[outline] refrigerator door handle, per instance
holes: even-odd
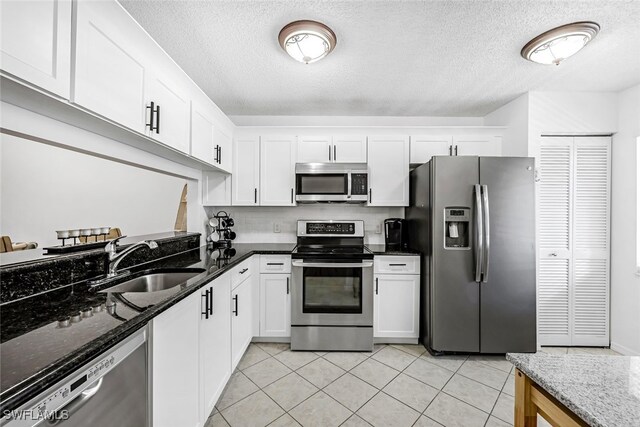
[[[484,239],[483,237],[484,245],[483,261],[482,272],[482,282],[485,283],[487,282],[489,277],[488,273],[490,253],[490,221],[489,210],[488,187],[487,185],[482,185],[482,189],[483,219],[484,220],[483,225]]]
[[[481,193],[481,186],[477,184],[474,185],[475,207],[475,240],[474,244],[475,260],[475,282],[482,282],[482,271],[484,247],[483,238],[484,233],[483,230],[483,215]]]

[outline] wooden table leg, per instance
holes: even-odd
[[[520,370],[516,369],[515,376],[515,402],[514,427],[537,427],[537,409],[531,399],[531,395],[532,381],[523,373]]]

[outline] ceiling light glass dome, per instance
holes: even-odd
[[[324,24],[314,21],[303,20],[293,22],[287,25],[280,31],[279,38],[279,42],[281,46],[293,59],[307,64],[315,62],[323,58],[327,55],[335,48],[336,42],[336,37],[332,30]]]
[[[522,57],[533,62],[544,64],[553,64],[557,65],[564,60],[572,56],[578,52],[598,34],[600,27],[596,22],[584,21],[565,25],[555,28],[538,36],[526,44],[520,53]]]

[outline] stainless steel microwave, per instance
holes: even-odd
[[[301,203],[329,203],[333,202],[344,203],[363,203],[367,201],[368,183],[368,171],[366,163],[297,163],[295,168],[296,176],[296,202]]]

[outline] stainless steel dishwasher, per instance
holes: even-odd
[[[107,351],[34,399],[14,413],[18,415],[5,425],[9,427],[34,426],[44,427],[53,425],[66,427],[81,426],[104,427],[108,426],[129,427],[145,427],[149,426],[148,407],[147,332],[143,330]]]

